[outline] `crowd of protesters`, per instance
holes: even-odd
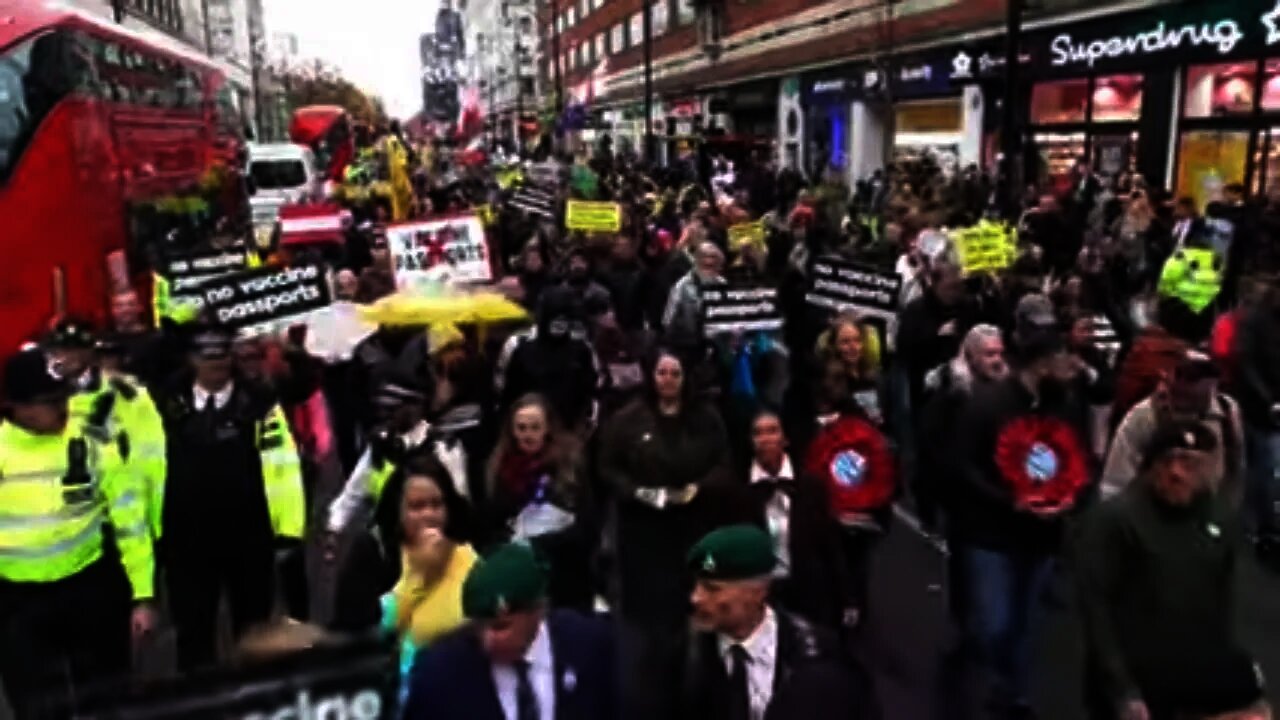
[[[6,432],[39,432],[30,410],[88,390],[78,379],[104,377],[151,397],[166,460],[153,554],[167,590],[135,587],[134,635],[146,635],[162,607],[175,625],[183,671],[215,662],[218,600],[225,592],[237,638],[271,620],[278,578],[289,616],[338,634],[389,633],[402,641],[406,718],[889,718],[857,649],[866,626],[875,623],[873,560],[900,504],[949,546],[948,601],[986,718],[1029,718],[1036,613],[1055,576],[1069,578],[1086,628],[1086,700],[1092,717],[1151,720],[1262,712],[1264,692],[1248,648],[1233,633],[1233,581],[1244,552],[1280,571],[1280,198],[1251,198],[1234,185],[1204,208],[1131,176],[1100,177],[1082,160],[1066,183],[1029,187],[1016,218],[1016,256],[997,272],[966,272],[949,232],[997,215],[996,182],[975,167],[949,173],[923,162],[891,166],[849,188],[838,170],[813,180],[758,156],[737,161],[690,153],[658,169],[612,153],[608,143],[574,159],[551,160],[551,215],[521,210],[491,168],[422,168],[416,178],[420,218],[489,205],[496,288],[522,304],[534,319],[528,327],[383,327],[346,350],[321,358],[298,333],[250,339],[206,323],[184,332],[152,327],[135,295],[116,297],[111,329],[61,322],[40,349],[21,353],[6,369]],[[38,615],[24,606],[23,581],[0,570],[0,612],[6,607],[1,670],[10,699],[33,697],[39,679],[12,640],[25,637],[53,661],[84,638],[39,636],[77,606],[69,600]],[[810,305],[813,264],[828,257],[899,274],[902,288],[893,320]],[[373,211],[333,269],[336,300],[368,304],[397,291],[395,269]],[[777,288],[782,329],[707,334],[702,293],[716,285]],[[569,198],[618,203],[623,219],[618,233],[567,232],[559,214]],[[308,538],[321,549],[334,597],[316,599],[298,550]],[[813,460],[849,431],[867,438],[854,468]],[[294,454],[308,509],[280,514],[275,495],[292,493],[279,451]],[[882,500],[863,507],[840,503],[841,492],[871,481],[888,484]],[[729,228],[759,220],[764,237],[742,241]],[[0,477],[10,477],[9,445],[0,445]],[[50,359],[45,378],[30,353]]]

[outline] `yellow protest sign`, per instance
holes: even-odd
[[[571,200],[567,203],[566,218],[566,227],[570,230],[577,230],[589,232],[618,232],[621,228],[621,209],[618,203]]]
[[[763,220],[754,222],[736,224],[727,229],[730,248],[737,251],[748,245],[764,248],[766,241],[766,232]]]
[[[1016,256],[1016,238],[1013,232],[1005,226],[987,221],[980,224],[953,232],[951,236],[956,247],[962,269],[965,274],[1000,271],[1008,267]]]

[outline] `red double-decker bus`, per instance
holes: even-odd
[[[126,257],[129,281],[146,277],[145,263],[160,227],[177,219],[193,227],[246,213],[242,174],[244,146],[241,115],[225,76],[216,65],[163,35],[134,33],[73,8],[28,0],[0,0],[0,353],[6,354],[39,331],[57,310],[104,320],[114,276],[108,273],[108,257]]]

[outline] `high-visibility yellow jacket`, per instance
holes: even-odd
[[[71,417],[97,436],[100,441],[114,443],[125,465],[127,474],[146,502],[148,521],[155,539],[162,534],[163,496],[167,469],[166,454],[166,439],[163,422],[148,391],[137,381],[126,376],[104,376],[95,377],[89,387],[71,398],[69,408]]]
[[[153,598],[154,556],[145,500],[128,474],[115,443],[98,440],[73,419],[59,435],[37,435],[8,422],[0,426],[0,579],[16,582],[54,582],[75,575],[103,557],[104,523],[110,523],[136,601]]]
[[[283,411],[277,403],[258,425],[257,430],[258,449],[260,454],[265,491],[272,528],[276,537],[301,539],[305,530],[306,508],[301,463],[296,446]]]

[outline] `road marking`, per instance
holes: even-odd
[[[922,524],[918,518],[908,510],[895,502],[893,509],[895,516],[916,533],[942,555],[947,556],[951,555],[946,541],[925,531]]]

